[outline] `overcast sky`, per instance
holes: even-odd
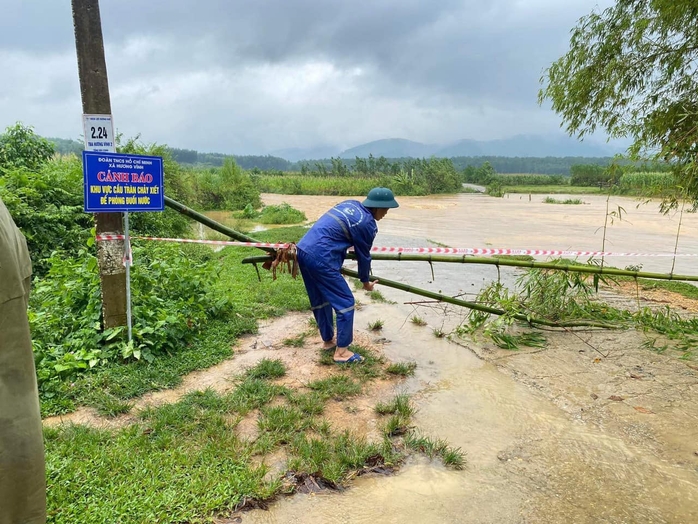
[[[100,0],[114,123],[126,137],[140,133],[144,140],[183,148],[241,154],[261,154],[284,148],[330,145],[346,148],[376,139],[397,137],[430,143],[445,143],[464,138],[481,139],[503,138],[519,134],[559,134],[559,117],[537,103],[538,81],[544,69],[568,49],[569,33],[580,17],[613,4],[611,0],[109,0]],[[33,126],[41,135],[81,139],[81,108],[70,0],[0,0],[0,124],[3,128],[17,121]]]

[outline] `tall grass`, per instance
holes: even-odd
[[[569,185],[569,178],[562,175],[521,174],[499,174],[494,176],[495,180],[500,182],[504,186],[532,186],[555,185]]]
[[[622,175],[619,181],[619,187],[622,192],[640,192],[644,194],[664,194],[675,186],[675,180],[672,173],[662,172],[630,172]]]

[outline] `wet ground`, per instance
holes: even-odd
[[[418,408],[414,423],[428,435],[444,438],[467,453],[469,466],[460,473],[415,457],[395,476],[357,479],[344,494],[299,495],[279,501],[270,510],[240,514],[243,522],[275,523],[310,522],[632,523],[698,523],[698,365],[642,348],[647,336],[633,331],[584,331],[572,333],[546,333],[548,347],[513,352],[500,349],[484,339],[460,341],[460,345],[434,336],[433,329],[448,331],[462,320],[462,312],[426,304],[408,304],[422,299],[383,287],[382,293],[398,304],[368,304],[356,314],[359,329],[378,318],[386,321],[382,335],[392,342],[382,349],[389,359],[417,361],[417,375],[398,387],[412,394]],[[455,247],[502,247],[544,249],[599,249],[607,202],[599,196],[581,196],[589,205],[564,207],[541,203],[544,196],[499,199],[467,194],[454,196],[400,199],[401,206],[380,223],[377,245],[426,245],[427,239]],[[625,207],[627,215],[608,229],[607,251],[673,251],[679,218],[658,216],[656,206],[635,208],[632,199],[619,199],[611,205]],[[436,265],[434,280],[427,264],[374,262],[374,273],[451,294],[477,292],[481,285],[498,277],[495,267]],[[289,202],[313,219],[339,199],[328,197],[267,196],[265,203]],[[678,251],[698,253],[697,216],[685,215]],[[671,259],[647,258],[611,262],[615,265],[641,264],[648,270],[670,272]],[[678,259],[676,272],[696,273],[692,259]],[[417,327],[408,321],[415,312],[429,321],[429,326]],[[515,280],[517,271],[503,269],[500,276],[506,283]]]
[[[547,347],[506,352],[483,338],[452,341],[434,336],[434,330],[449,332],[464,319],[466,312],[429,303],[418,297],[382,286],[381,291],[392,303],[374,303],[360,290],[356,296],[363,305],[356,315],[357,337],[394,361],[412,360],[418,364],[415,376],[404,381],[383,381],[352,411],[338,407],[332,414],[333,423],[378,436],[370,402],[402,391],[410,393],[418,410],[413,422],[425,435],[445,439],[468,454],[465,471],[454,471],[415,455],[394,475],[357,478],[345,491],[285,497],[272,504],[268,511],[256,510],[223,518],[218,522],[283,523],[673,523],[698,523],[698,363],[680,360],[674,355],[654,353],[642,347],[648,336],[634,331],[546,332]],[[400,198],[401,207],[381,221],[376,245],[417,246],[444,244],[455,247],[492,247],[600,250],[607,202],[600,196],[580,196],[588,205],[543,205],[545,194],[497,199],[481,195],[465,194],[453,196]],[[294,314],[262,326],[259,335],[241,341],[232,360],[189,376],[178,390],[154,393],[141,399],[135,408],[176,400],[186,391],[208,387],[225,391],[233,377],[263,357],[282,358],[290,367],[288,380],[302,383],[329,371],[316,364],[317,339],[309,339],[304,349],[283,347],[283,339],[307,329],[307,314]],[[471,299],[483,285],[498,278],[511,285],[519,274],[515,269],[453,264],[434,265],[434,275],[426,263],[374,262],[374,274],[447,294],[464,294]],[[628,214],[608,228],[607,251],[673,251],[679,218],[657,215],[656,205],[637,208],[631,199],[615,199],[610,207],[623,206]],[[340,198],[264,195],[265,204],[289,203],[314,220]],[[678,251],[698,253],[698,216],[685,214]],[[651,258],[610,260],[613,265],[642,264],[647,271],[670,272],[672,259]],[[697,273],[695,258],[677,259],[676,272]],[[70,416],[69,420],[105,423],[86,410]],[[367,323],[381,319],[385,324],[380,334],[369,333]],[[684,299],[680,305],[687,314],[696,309],[695,301]],[[425,327],[409,322],[413,313],[428,321]],[[671,295],[644,297],[671,304]],[[283,457],[275,457],[273,468],[283,469]],[[619,295],[608,295],[609,299],[635,304]],[[128,415],[109,424],[128,424]]]

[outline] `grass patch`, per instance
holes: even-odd
[[[375,302],[380,302],[382,303],[387,301],[383,294],[378,290],[373,290],[368,293],[371,299]]]
[[[259,220],[261,224],[295,224],[303,222],[307,220],[305,213],[292,207],[287,203],[285,202],[279,205],[270,205],[263,208],[259,214]]]
[[[443,338],[446,336],[446,332],[439,328],[435,328],[434,330],[433,328],[433,335],[437,338]]]
[[[297,347],[295,348],[301,347],[304,345],[307,334],[303,333],[294,337],[290,337],[283,340],[283,345],[290,347]]]
[[[546,197],[543,201],[543,203],[555,204],[574,205],[579,205],[586,203],[580,199],[568,199],[562,200],[556,199],[552,197]]]
[[[418,326],[424,326],[427,324],[426,320],[425,320],[417,315],[412,315],[412,316],[409,321]]]
[[[275,440],[282,444],[290,442],[293,436],[312,426],[312,420],[298,408],[291,406],[274,406],[270,407],[262,408],[258,424],[260,431],[270,434]]]
[[[395,396],[392,400],[386,403],[380,402],[375,405],[375,412],[381,415],[397,414],[407,418],[411,417],[414,413],[414,409],[407,394],[400,394]]]
[[[539,186],[533,185],[523,186],[511,186],[507,185],[505,188],[505,193],[515,194],[519,194],[523,193],[528,194],[604,194],[608,193],[608,189],[602,190],[598,187],[568,186],[570,185],[543,185]]]
[[[236,317],[229,320],[210,321],[193,343],[168,357],[159,358],[151,363],[140,361],[123,364],[112,364],[78,376],[73,382],[63,381],[55,381],[45,386],[41,398],[42,417],[73,412],[80,404],[99,408],[104,404],[105,396],[122,401],[127,401],[151,391],[173,388],[181,384],[182,376],[196,370],[210,367],[232,356],[231,342],[241,334],[256,331],[256,324],[253,319]]]
[[[368,329],[372,331],[379,331],[383,329],[384,325],[384,321],[379,319],[368,323]]]
[[[414,409],[411,404],[408,395],[401,394],[394,397],[390,402],[384,403],[380,402],[375,406],[375,410],[378,414],[385,415],[391,415],[383,426],[383,432],[385,436],[389,438],[405,434],[409,430],[409,426],[411,417],[414,413]]]
[[[324,412],[324,400],[322,396],[319,392],[314,391],[304,394],[293,392],[287,397],[290,404],[296,407],[305,414],[310,415],[318,415]]]
[[[299,436],[291,443],[290,448],[293,457],[289,462],[289,470],[294,471],[307,471],[312,475],[337,485],[352,471],[359,471],[377,466],[390,467],[398,464],[402,458],[389,441],[385,441],[381,444],[369,443],[363,438],[346,431],[330,439],[324,438],[313,438],[306,435]]]
[[[281,386],[275,385],[263,379],[247,378],[228,397],[230,408],[243,415],[250,411],[260,408],[270,402],[277,396],[288,393],[287,389]]]
[[[286,373],[286,369],[284,363],[280,360],[276,359],[274,360],[263,358],[252,368],[247,371],[247,376],[253,379],[273,379],[283,377]]]
[[[440,439],[435,439],[412,432],[408,432],[404,437],[405,445],[409,448],[424,454],[430,458],[440,457],[445,466],[458,470],[464,469],[466,463],[465,454],[460,448],[454,448],[448,445],[447,441]]]
[[[402,376],[410,376],[414,375],[415,370],[417,366],[416,362],[400,362],[398,363],[392,363],[386,368],[386,372],[390,374]]]
[[[99,415],[111,418],[129,412],[133,406],[132,402],[121,400],[105,392],[95,392],[92,398],[93,405],[98,411]]]
[[[329,378],[311,382],[306,386],[321,395],[324,399],[333,398],[337,400],[342,400],[343,398],[357,395],[361,393],[362,387],[360,383],[356,382],[346,375],[337,375]]]
[[[641,290],[654,290],[658,289],[676,293],[684,297],[691,299],[698,300],[698,287],[686,282],[670,281],[664,281],[645,279],[641,278],[637,280]],[[622,281],[634,281],[633,277],[618,277],[617,280]]]

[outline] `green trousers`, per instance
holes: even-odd
[[[42,524],[46,522],[46,489],[44,448],[34,359],[27,315],[27,310],[30,288],[31,263],[24,238],[15,225],[0,199],[0,524]]]
[[[27,307],[30,279],[25,279],[27,293],[22,297],[10,300],[0,305],[0,524],[37,524],[46,522],[46,493],[44,448],[35,369],[27,316]]]

